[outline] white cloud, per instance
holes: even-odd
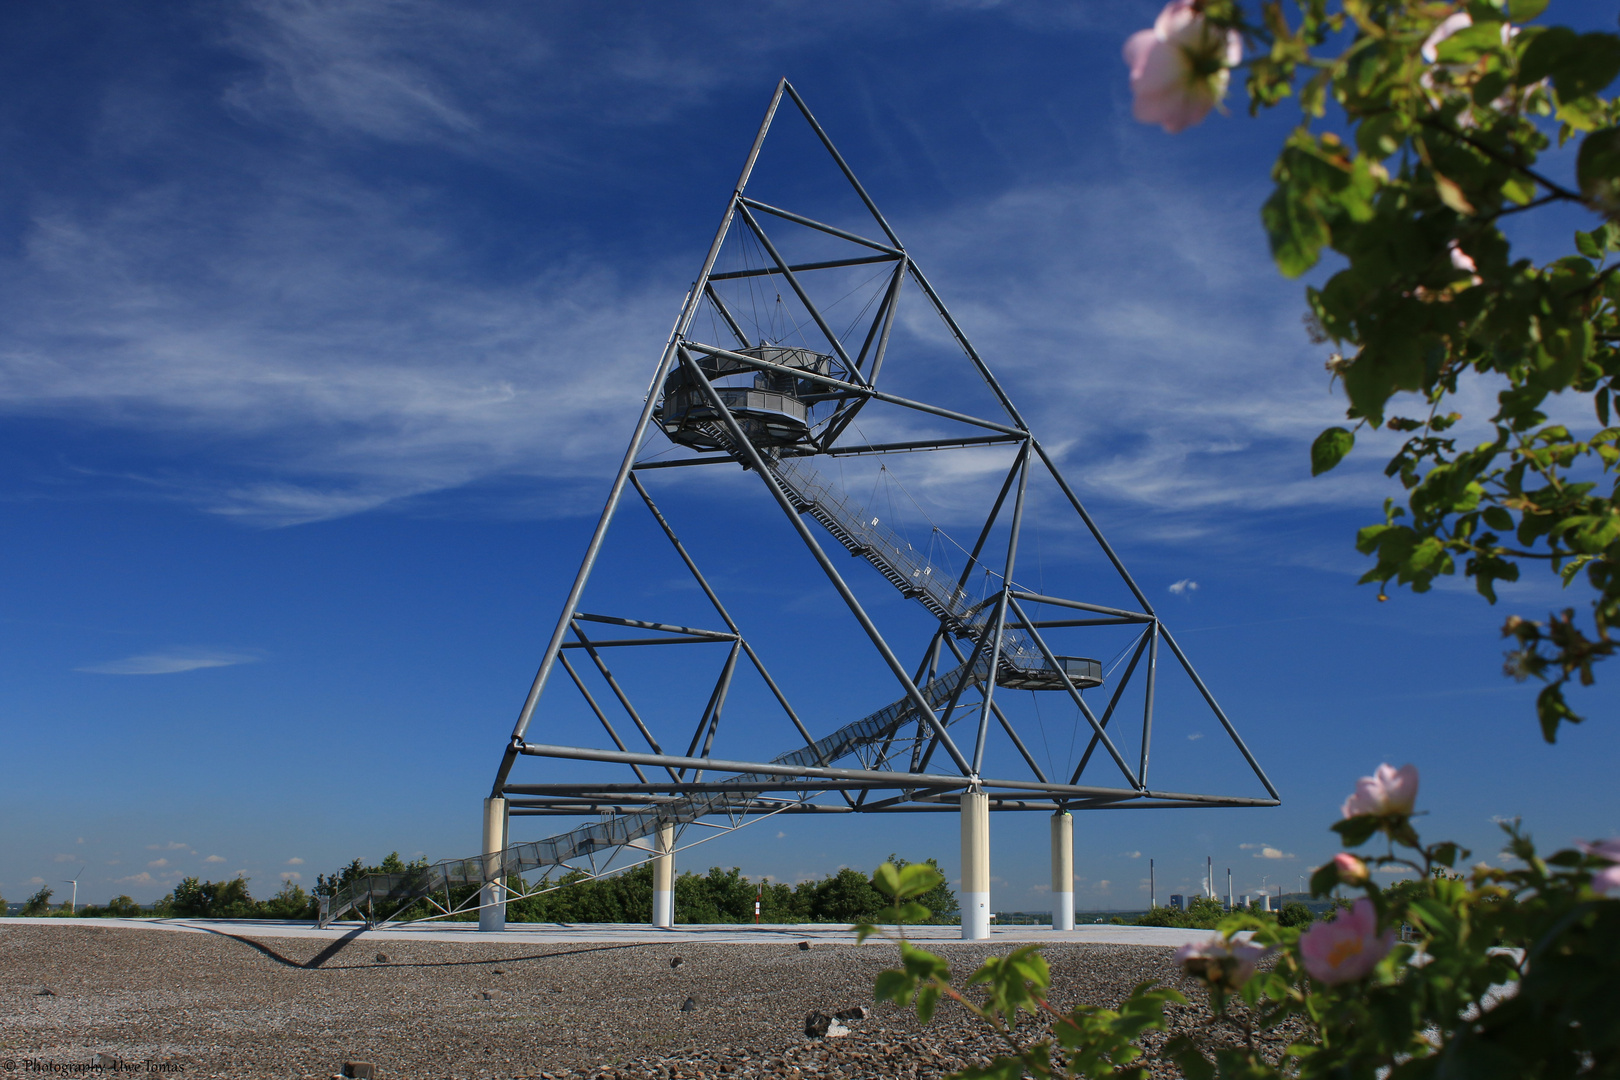
[[[1093,890],[1100,892],[1106,891],[1111,888],[1111,881],[1107,879],[1101,879],[1093,885]]]
[[[1168,591],[1172,594],[1177,596],[1188,595],[1196,591],[1199,587],[1198,583],[1191,579],[1182,579],[1173,583],[1168,587]]]
[[[216,855],[211,855],[201,860],[205,863],[222,863],[226,861],[224,857]]]
[[[144,654],[82,666],[74,669],[81,672],[114,675],[147,675],[170,674],[256,662],[260,657],[245,654],[188,650],[172,650],[164,653]]]
[[[159,858],[159,859],[148,862],[148,867],[164,867],[169,865],[168,859],[164,858]]]
[[[294,882],[301,881],[302,877],[301,873],[288,871],[290,872],[280,872],[280,880]]]
[[[1187,736],[1188,741],[1195,741],[1204,737],[1204,733],[1200,732],[1195,732]]]
[[[304,864],[305,860],[299,857],[294,857],[287,860],[287,865],[300,865]]]
[[[1295,858],[1294,854],[1284,852],[1277,848],[1269,846],[1264,846],[1253,856],[1257,858],[1271,860],[1282,860]]]
[[[1141,851],[1129,851],[1131,852],[1122,853],[1124,858],[1137,859],[1143,856]]]
[[[164,844],[151,844],[147,845],[147,850],[158,850],[175,851],[188,849],[191,845],[183,843],[171,841]]]
[[[116,879],[116,883],[124,884],[143,885],[151,885],[155,880],[151,873],[143,871],[137,874]]]

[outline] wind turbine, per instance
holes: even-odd
[[[64,879],[66,883],[70,883],[73,887],[70,903],[70,911],[76,916],[76,895],[78,880],[87,866],[82,866],[80,871],[76,873],[75,879]]]

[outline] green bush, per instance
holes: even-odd
[[[129,895],[119,895],[104,906],[90,905],[80,911],[80,917],[93,918],[127,918],[138,917],[143,914],[142,908]]]

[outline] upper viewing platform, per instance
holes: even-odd
[[[695,358],[704,374],[715,386],[718,396],[754,445],[761,448],[782,447],[810,440],[812,406],[829,398],[824,387],[812,381],[776,372],[749,368],[730,357],[705,355]],[[675,366],[664,382],[662,400],[654,416],[666,434],[675,442],[701,450],[723,449],[729,444],[723,439],[720,417],[702,389],[682,366]],[[738,352],[767,363],[826,376],[832,372],[832,358],[809,349],[761,344]]]

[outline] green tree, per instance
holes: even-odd
[[[49,914],[49,903],[54,891],[48,886],[41,886],[41,888],[26,901],[20,913],[22,917],[40,917]]]
[[[1564,694],[1571,680],[1590,686],[1596,664],[1615,654],[1611,631],[1620,617],[1620,428],[1611,424],[1620,360],[1620,223],[1620,111],[1602,93],[1620,71],[1620,37],[1538,23],[1547,1],[1300,0],[1291,22],[1279,0],[1264,0],[1255,22],[1235,0],[1199,4],[1211,23],[1239,31],[1260,54],[1248,67],[1251,112],[1295,98],[1303,115],[1273,167],[1274,190],[1261,212],[1278,269],[1297,278],[1332,250],[1342,268],[1306,292],[1312,332],[1335,348],[1327,367],[1344,389],[1351,426],[1324,430],[1311,449],[1313,474],[1331,470],[1350,452],[1362,428],[1384,428],[1407,436],[1385,468],[1407,492],[1357,535],[1357,548],[1376,561],[1362,581],[1427,591],[1438,577],[1462,572],[1493,605],[1496,582],[1519,580],[1523,565],[1545,565],[1567,587],[1583,582],[1591,602],[1583,623],[1572,606],[1541,621],[1514,614],[1504,623],[1508,675],[1545,681],[1536,706],[1544,737],[1551,743],[1561,723],[1581,721]],[[1504,226],[1550,208],[1589,215],[1567,254],[1541,267],[1514,252]],[[1478,392],[1495,397],[1482,436],[1458,440],[1459,402]],[[1554,180],[1541,161],[1555,143],[1575,172],[1572,185]],[[1587,422],[1563,406],[1550,418],[1560,395],[1582,401]]]
[[[248,879],[244,877],[233,878],[226,881],[202,881],[193,876],[182,879],[170,895],[168,906],[177,918],[252,918],[258,914],[258,907],[248,891]]]
[[[287,880],[275,895],[259,904],[257,913],[260,917],[295,920],[314,919],[317,914],[317,904],[314,897],[295,882]]]

